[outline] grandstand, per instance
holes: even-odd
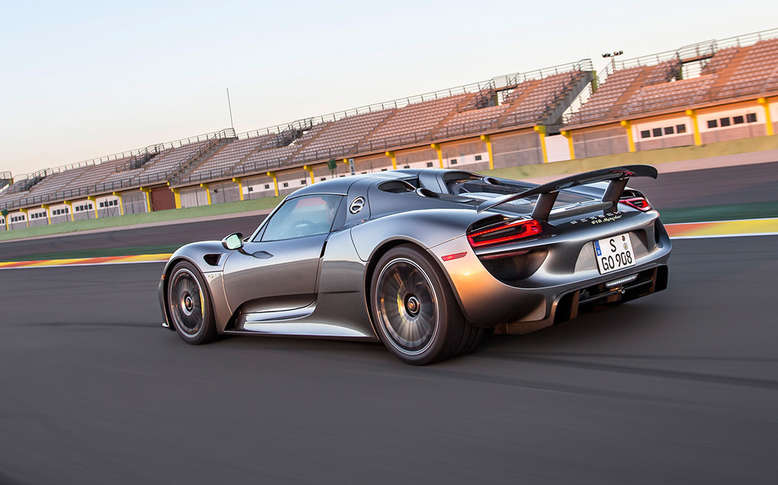
[[[778,93],[778,28],[726,39],[701,42],[670,51],[610,63],[597,76],[599,83],[583,93],[580,99],[564,116],[565,132],[572,137],[573,149],[571,156],[595,156],[621,152],[708,143],[716,141],[775,133],[775,97]]]
[[[549,157],[549,144],[570,145],[567,159],[708,142],[774,133],[778,119],[778,29],[720,40],[706,41],[655,54],[611,62],[596,74],[589,59],[530,71],[494,77],[488,80],[285,123],[265,129],[236,134],[228,129],[12,178],[9,174],[0,174],[0,207],[8,216],[4,218],[6,230],[36,224],[185,207],[282,194],[327,178],[406,167],[461,167],[480,169],[560,160]]]

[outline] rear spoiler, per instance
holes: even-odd
[[[532,214],[533,218],[539,221],[547,221],[557,197],[559,191],[571,187],[605,181],[611,181],[602,197],[602,202],[611,203],[611,207],[617,204],[630,177],[646,177],[657,178],[658,172],[654,167],[647,165],[628,165],[597,170],[583,173],[563,178],[514,194],[483,202],[476,208],[479,213],[509,202],[537,195],[539,196]]]

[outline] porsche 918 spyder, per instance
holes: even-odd
[[[474,351],[487,333],[523,333],[576,317],[580,309],[593,304],[620,303],[666,289],[671,243],[657,213],[643,194],[626,186],[630,176],[658,177],[653,166],[635,165],[592,171],[540,185],[452,170],[399,170],[339,178],[307,186],[286,197],[247,238],[235,233],[220,241],[191,243],[175,251],[165,267],[158,287],[165,325],[190,344],[202,344],[222,335],[263,335],[378,340],[405,363],[425,364]]]

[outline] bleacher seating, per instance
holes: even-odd
[[[679,59],[674,59],[662,62],[654,66],[650,66],[647,71],[641,86],[648,86],[660,83],[664,83],[676,77],[680,71],[682,65]]]
[[[144,165],[143,170],[140,176],[143,180],[148,180],[163,179],[168,175],[175,171],[179,166],[188,161],[201,150],[215,140],[203,140],[179,147],[167,149],[159,154],[150,161]]]
[[[716,78],[714,74],[678,81],[650,85],[642,88],[630,98],[628,103],[621,112],[625,115],[658,111],[671,108],[693,105],[703,100],[707,95]]]
[[[722,49],[716,52],[703,68],[701,72],[702,75],[713,74],[717,73],[730,65],[731,62],[735,56],[740,51],[740,47],[730,47],[728,48]]]
[[[42,197],[54,193],[63,189],[70,183],[82,175],[88,170],[95,166],[90,165],[47,175],[45,178],[31,187],[29,191],[31,195]]]
[[[748,94],[756,94],[773,89],[778,89],[775,73],[778,69],[778,38],[758,42],[751,46],[740,48],[739,54],[742,58],[734,71],[716,93],[717,98],[742,96]]]
[[[245,160],[234,168],[233,172],[237,174],[252,172],[259,172],[268,169],[278,167],[282,163],[290,158],[292,154],[298,150],[297,146],[286,146],[257,151],[248,156]]]
[[[574,123],[583,123],[606,118],[616,102],[629,90],[644,73],[647,67],[643,66],[636,67],[618,70],[610,74],[607,79],[591,96],[588,101],[584,103],[580,111],[574,114],[572,121]]]
[[[331,123],[329,127],[302,149],[294,158],[309,159],[317,159],[335,157],[345,154],[390,116],[394,113],[393,108],[379,111],[347,117]]]
[[[472,109],[459,112],[455,114],[445,121],[436,132],[436,135],[443,137],[484,130],[490,128],[495,125],[498,120],[509,106],[507,103],[495,106],[491,106],[479,109]]]
[[[507,105],[511,104],[521,97],[524,93],[535,87],[536,84],[540,82],[539,80],[528,80],[520,83],[507,94],[502,103]]]
[[[30,196],[29,191],[21,191],[13,192],[7,191],[0,195],[0,206],[6,204],[10,204],[15,202],[26,198]]]
[[[467,93],[408,105],[399,109],[367,138],[364,142],[380,146],[381,143],[389,143],[393,140],[398,140],[401,144],[404,137],[422,138],[431,135],[433,129],[448,116],[454,112],[459,104],[473,97],[473,94]]]
[[[501,126],[528,124],[543,121],[547,114],[563,96],[584,74],[580,71],[570,71],[548,76],[538,81],[524,94],[515,100],[501,122]]]
[[[225,145],[212,156],[195,168],[190,175],[194,178],[200,176],[204,177],[210,174],[228,173],[231,169],[254,151],[273,147],[277,143],[278,135],[274,133],[252,137],[241,139],[237,139]]]
[[[63,188],[68,189],[74,189],[81,188],[85,189],[101,182],[107,177],[117,172],[118,168],[125,166],[132,160],[132,157],[108,161],[92,166],[89,170],[84,170],[80,176],[69,183]]]
[[[124,181],[128,181],[128,183],[132,183],[132,181],[138,180],[141,173],[143,173],[143,168],[138,168],[136,169],[124,170],[115,172],[109,175],[100,181],[100,185],[105,186],[109,186],[109,184],[116,183]]]

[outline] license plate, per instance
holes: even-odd
[[[599,273],[604,274],[616,271],[636,264],[635,258],[629,234],[623,234],[601,239],[593,242]]]

